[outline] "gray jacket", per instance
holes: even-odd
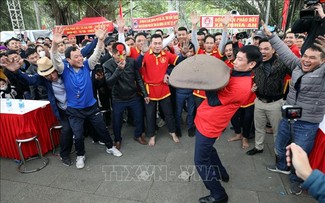
[[[302,107],[302,116],[299,120],[305,121],[313,123],[319,123],[322,121],[325,111],[325,63],[321,64],[321,65],[310,72],[303,72],[301,68],[301,63],[300,59],[293,54],[286,44],[285,45],[277,35],[272,35],[269,39],[272,46],[275,49],[283,63],[285,63],[292,71],[292,78],[289,87],[289,92],[287,97],[286,104],[292,105],[296,105]],[[300,90],[297,97],[297,92],[294,86],[300,76],[304,75],[301,79]]]

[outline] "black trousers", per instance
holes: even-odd
[[[251,105],[251,106],[244,108],[239,108],[233,116],[231,120],[231,123],[233,126],[235,133],[238,134],[242,133],[243,137],[245,138],[249,138],[250,136],[251,129],[253,124],[254,114],[254,105]]]
[[[154,136],[155,129],[156,123],[156,116],[157,106],[158,102],[165,116],[165,121],[167,124],[168,129],[170,133],[175,133],[176,130],[175,121],[174,115],[171,102],[170,97],[167,97],[167,98],[157,101],[150,100],[149,104],[145,104],[146,121],[147,125],[147,135],[151,137]]]
[[[72,148],[73,140],[73,133],[69,122],[68,117],[65,110],[58,108],[60,116],[60,120],[59,121],[62,126],[60,138],[60,157],[63,158],[68,158],[70,154]]]
[[[101,140],[105,144],[107,148],[111,148],[113,145],[113,143],[108,130],[107,129],[105,123],[98,107],[96,103],[95,104],[89,107],[81,109],[79,109],[68,107],[66,111],[69,117],[69,122],[75,137],[75,145],[76,151],[78,156],[82,156],[85,154],[84,139],[84,123],[86,119],[88,119],[100,137],[100,142]]]

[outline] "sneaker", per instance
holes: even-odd
[[[85,162],[84,164],[85,160],[85,156],[77,156],[76,162],[76,166],[79,170],[80,169],[84,168]]]
[[[100,145],[104,145],[103,146],[106,144],[100,141],[98,141],[99,146]]]
[[[73,161],[68,157],[62,158],[61,156],[61,160],[63,164],[63,165],[67,166],[71,166],[73,163]]]
[[[109,149],[107,147],[106,152],[109,154],[111,154],[117,157],[118,157],[122,156],[122,154],[114,145],[113,147]]]
[[[93,139],[92,143],[95,144],[96,143],[100,145],[104,145],[106,144],[100,141],[94,141]]]
[[[281,170],[276,167],[278,166],[272,165],[268,166],[267,165],[267,170],[274,172],[280,173],[288,175],[291,173],[290,170]]]
[[[293,182],[292,184],[291,182],[290,191],[291,194],[300,195],[302,192],[301,184],[298,182]]]

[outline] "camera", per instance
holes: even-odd
[[[240,39],[248,38],[248,33],[246,32],[239,32],[241,33],[237,33],[235,37],[236,37],[237,40]]]
[[[294,119],[301,118],[302,114],[302,107],[295,106],[289,105],[283,105],[281,109],[282,113],[282,117],[288,119],[292,120]]]
[[[304,4],[306,4],[308,6],[314,5],[320,3],[324,3],[325,1],[325,0],[304,0]]]
[[[237,13],[237,11],[236,10],[232,10],[231,13],[232,15],[236,15]]]
[[[96,64],[94,70],[95,70],[95,74],[99,73],[103,73],[104,72],[103,68],[101,64]]]
[[[317,16],[317,12],[315,10],[314,5],[318,4],[319,3],[325,3],[325,0],[305,0],[304,2],[307,6],[307,8],[300,11],[300,19],[313,19]]]

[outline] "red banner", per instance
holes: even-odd
[[[289,8],[290,0],[284,0],[284,4],[282,14],[282,23],[281,28],[284,32],[285,31],[287,20],[288,12]]]
[[[107,28],[108,32],[113,32],[114,28],[113,23],[110,21],[106,21],[108,22],[99,23],[95,23],[79,25],[70,25],[62,26],[64,29],[64,34],[67,35],[73,34],[76,35],[91,35],[95,34],[95,29],[101,24],[105,25]]]
[[[228,28],[245,29],[257,29],[259,24],[259,16],[257,15],[240,15],[236,16],[232,16],[234,17],[232,21],[232,22],[229,23]],[[215,16],[201,16],[200,19],[200,25],[201,27],[210,28],[221,29],[223,26],[221,22],[221,20],[225,17],[222,15],[219,15]]]
[[[158,15],[147,18],[133,18],[132,23],[133,21],[133,30],[145,30],[160,29],[169,28],[174,26],[178,20],[178,12],[174,11],[170,12],[168,12]]]

